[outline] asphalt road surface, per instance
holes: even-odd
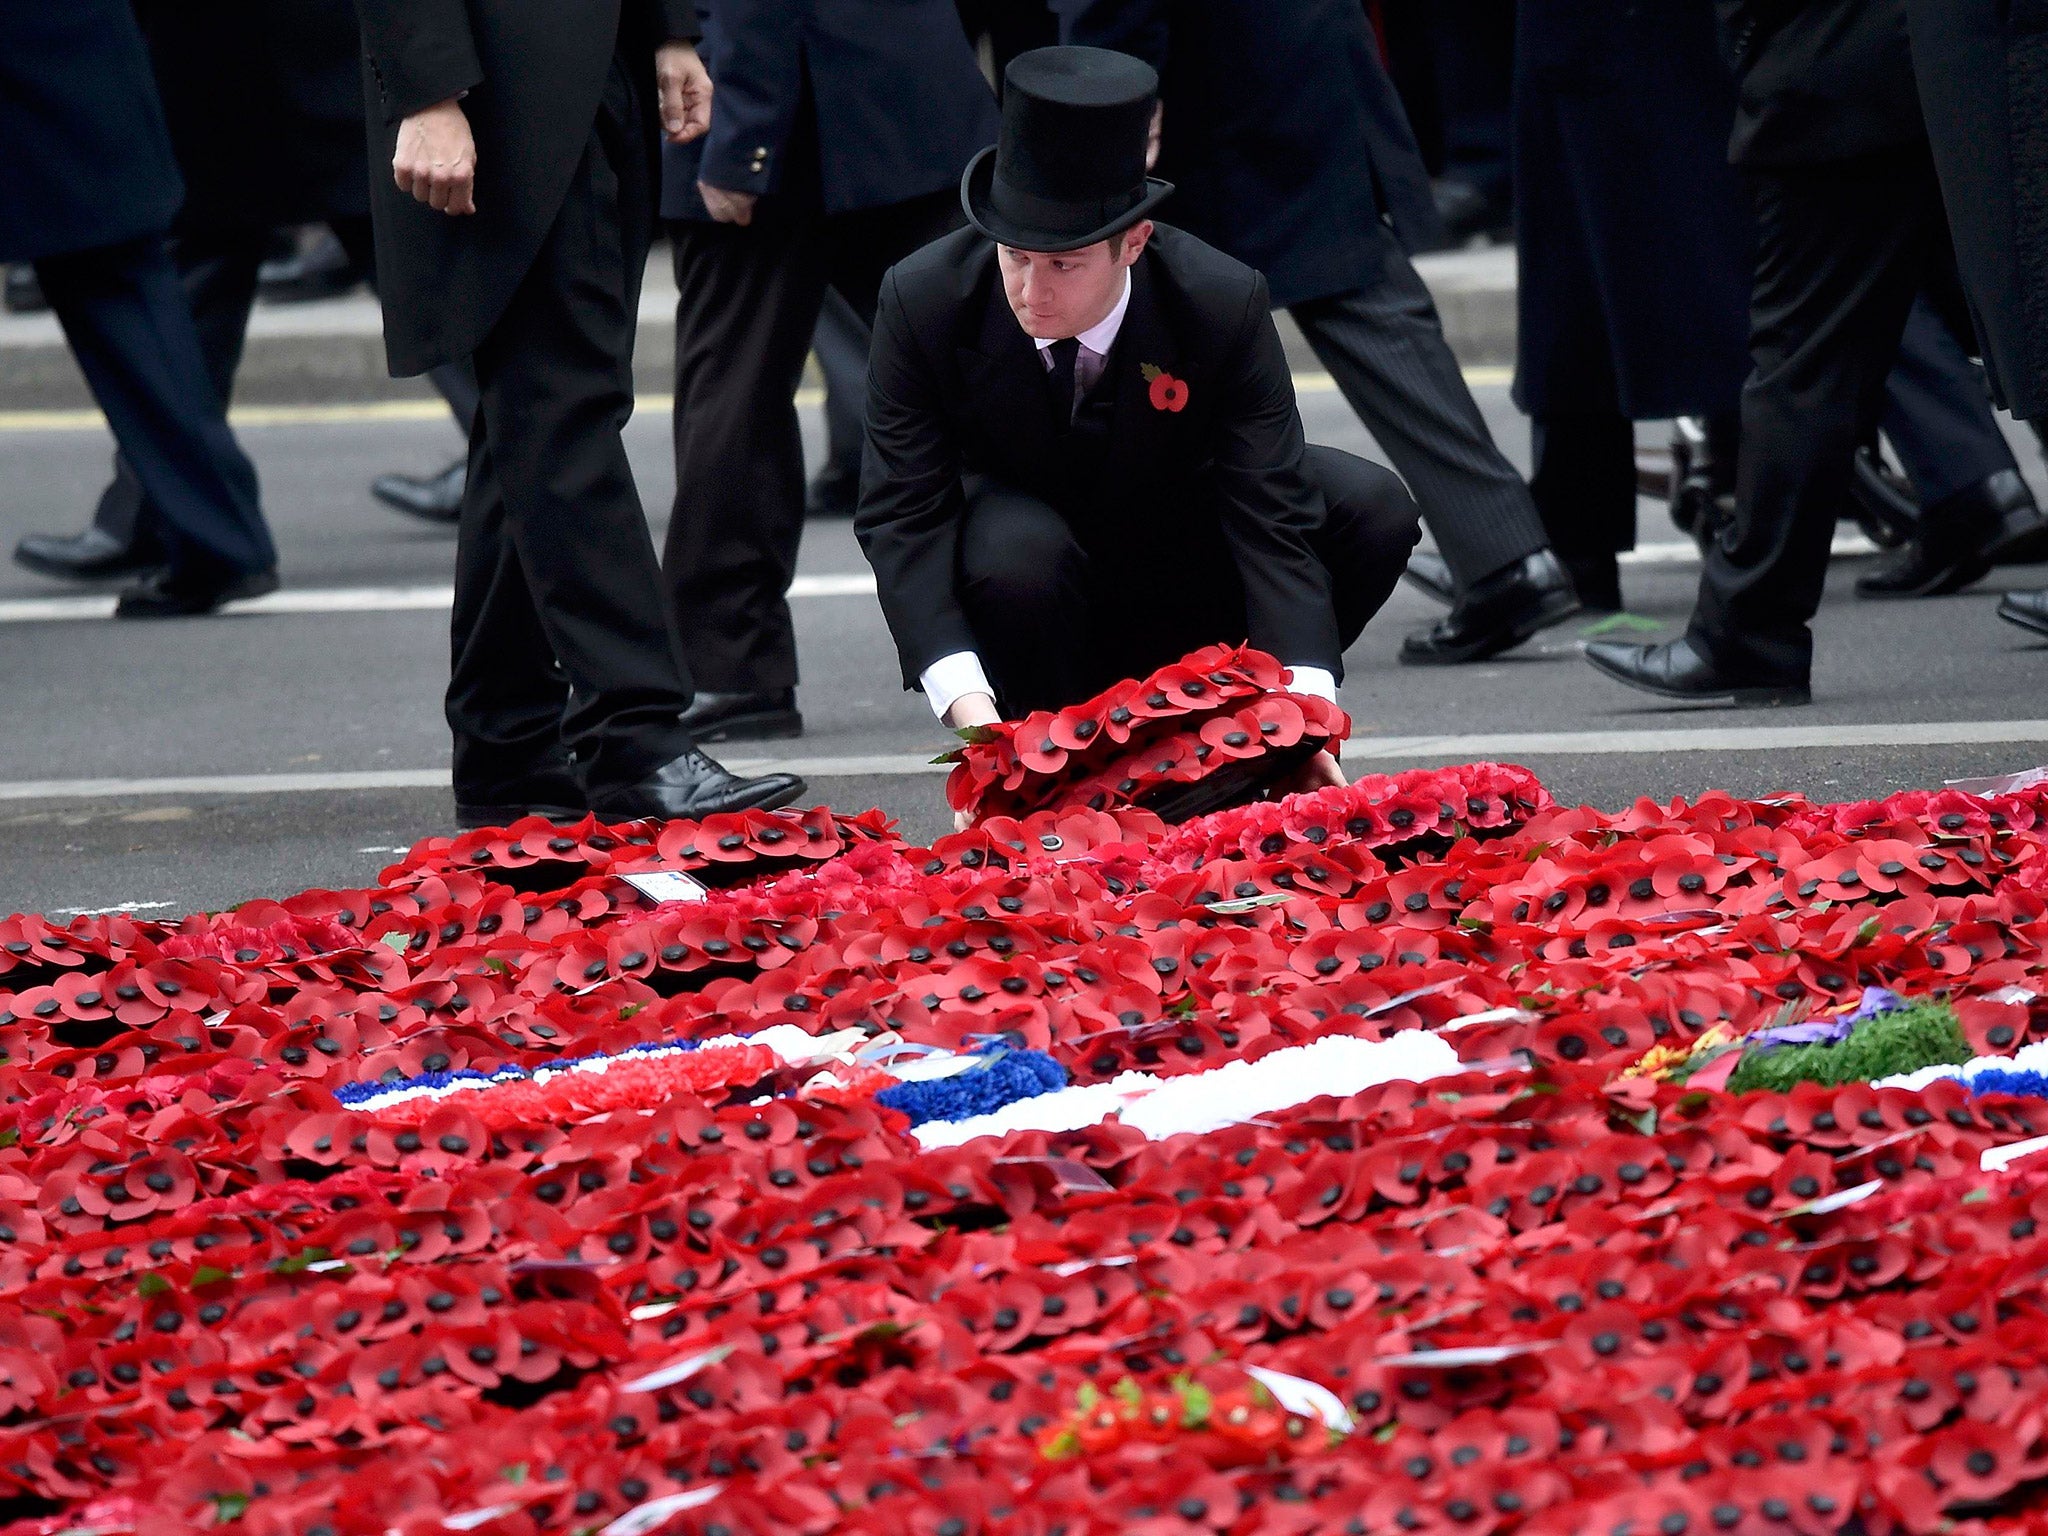
[[[450,829],[449,745],[441,717],[453,538],[380,508],[364,490],[377,471],[435,469],[459,449],[453,429],[420,402],[240,412],[238,430],[259,467],[287,587],[252,610],[196,621],[112,623],[106,594],[77,593],[0,563],[0,909],[61,913],[122,907],[159,917],[312,887],[362,885],[410,841]],[[1793,790],[1839,800],[2048,762],[2048,651],[1992,616],[2000,590],[2048,582],[2048,570],[2001,573],[1962,597],[1907,604],[1858,601],[1855,556],[1838,557],[1819,628],[1814,707],[1774,712],[1669,709],[1594,675],[1577,654],[1588,624],[1564,625],[1513,654],[1473,668],[1419,671],[1395,663],[1400,637],[1437,611],[1404,586],[1350,653],[1344,701],[1357,723],[1353,772],[1485,758],[1529,763],[1560,797],[1611,806],[1722,787],[1747,795]],[[850,811],[880,805],[918,837],[943,830],[942,778],[924,762],[948,743],[920,697],[899,691],[895,660],[856,545],[844,524],[812,524],[793,601],[804,665],[802,741],[721,749],[735,767],[787,763],[808,775],[813,798]],[[89,415],[0,413],[0,546],[30,530],[81,526],[107,474],[111,442]],[[1624,572],[1629,632],[1674,634],[1689,611],[1698,565],[1659,509],[1643,504],[1642,552]],[[673,492],[666,401],[645,402],[628,438],[658,543]],[[1324,378],[1305,375],[1301,398],[1310,440],[1370,452],[1370,441]],[[1475,388],[1504,446],[1526,466],[1527,434],[1498,370],[1477,370]],[[2044,490],[2038,453],[2025,444],[2020,460]]]

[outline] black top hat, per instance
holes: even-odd
[[[1145,175],[1145,149],[1158,89],[1157,72],[1141,61],[1118,52],[1084,47],[1047,47],[1019,54],[1006,69],[1000,141],[971,160],[962,179],[962,201],[971,224],[998,243],[1036,252],[1076,250],[1107,239],[1141,220],[1172,191],[1171,184]]]

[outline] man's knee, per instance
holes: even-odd
[[[1068,522],[1053,508],[1035,497],[1007,489],[983,486],[972,496],[961,535],[960,572],[965,591],[977,606],[1030,607],[1065,603],[1077,589],[1086,559]]]
[[[1391,562],[1403,567],[1420,536],[1420,511],[1402,480],[1390,469],[1346,452],[1311,444],[1306,451],[1309,470],[1323,492],[1328,512],[1325,541],[1332,549],[1375,564]]]

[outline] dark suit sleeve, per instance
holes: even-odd
[[[879,601],[900,653],[905,688],[914,688],[922,671],[945,655],[976,649],[976,640],[956,592],[957,551],[963,508],[960,449],[940,407],[942,386],[912,336],[893,271],[885,280],[871,343],[861,493],[853,528],[877,577]]]
[[[713,68],[712,121],[704,142],[698,178],[724,190],[762,195],[780,186],[780,166],[796,118],[804,83],[801,9],[791,0],[713,0],[713,12],[723,41]]]
[[[656,10],[657,26],[661,40],[665,42],[696,42],[702,37],[702,25],[697,12],[697,0],[653,0]]]
[[[356,0],[364,47],[386,122],[395,122],[481,84],[483,72],[470,27],[466,0]]]
[[[1320,666],[1342,677],[1341,651],[1328,573],[1308,542],[1328,515],[1320,492],[1307,477],[1304,462],[1304,437],[1287,360],[1270,314],[1267,285],[1258,277],[1239,331],[1240,341],[1212,386],[1221,389],[1213,483],[1219,492],[1223,531],[1244,586],[1250,643],[1286,664]]]
[[[1136,56],[1163,73],[1167,59],[1169,31],[1167,0],[1051,0],[1051,8],[1058,17],[1061,44],[1105,48]]]

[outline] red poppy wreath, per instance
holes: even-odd
[[[941,759],[956,764],[948,783],[949,803],[978,821],[996,815],[1022,818],[1037,812],[1143,806],[1173,824],[1249,801],[1291,774],[1314,753],[1342,744],[1350,720],[1334,702],[1285,691],[1286,669],[1275,658],[1247,647],[1216,645],[1196,651],[1140,680],[1127,680],[1082,703],[1012,722],[961,731],[967,744]]]

